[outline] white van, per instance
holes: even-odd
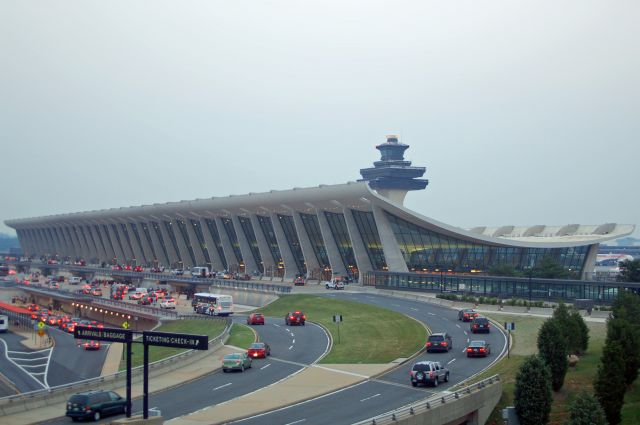
[[[82,280],[82,278],[80,277],[72,276],[71,278],[70,276],[68,280],[69,284],[79,284]]]
[[[198,277],[205,278],[209,277],[210,271],[208,267],[194,267],[191,269],[191,273],[192,277]]]
[[[0,333],[2,333],[7,332],[8,329],[9,319],[7,315],[0,315]]]

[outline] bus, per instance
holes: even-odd
[[[9,319],[7,315],[0,315],[0,333],[2,333],[7,332],[8,329]]]
[[[227,295],[207,293],[196,293],[192,301],[192,306],[195,312],[201,314],[205,314],[217,316],[228,316],[233,314],[233,298],[231,295]]]

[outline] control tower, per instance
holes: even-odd
[[[411,166],[411,161],[404,161],[404,152],[410,146],[399,142],[397,135],[388,135],[386,142],[375,147],[381,152],[381,160],[374,162],[374,167],[361,169],[360,172],[363,178],[358,181],[365,181],[369,182],[369,186],[381,195],[398,204],[402,205],[407,192],[410,190],[420,190],[425,189],[428,184],[428,180],[418,178],[423,176],[426,170],[426,167],[417,167]]]

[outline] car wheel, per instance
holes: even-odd
[[[223,370],[222,368],[223,373],[227,373],[228,371],[228,370],[223,368]]]
[[[449,382],[449,373],[446,373],[445,375],[444,382]]]
[[[79,420],[80,419],[76,417],[72,417],[72,421],[74,422],[78,422]]]
[[[439,385],[438,379],[437,376],[433,382],[433,386],[436,387]]]
[[[413,387],[417,387],[417,382],[411,382]]]
[[[101,415],[99,411],[95,411],[97,412],[94,412],[93,416],[93,420],[97,422],[98,421],[101,419]]]

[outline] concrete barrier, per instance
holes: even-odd
[[[529,309],[529,313],[532,314],[548,316],[552,316],[554,311],[554,309],[550,308],[536,307],[532,307]]]

